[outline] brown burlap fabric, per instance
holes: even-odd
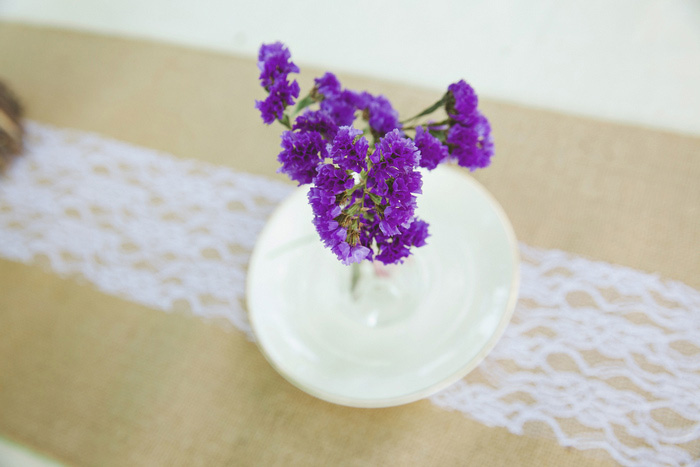
[[[611,458],[606,454],[565,449],[550,439],[514,435],[502,428],[487,427],[424,401],[401,407],[376,410],[351,409],[321,402],[293,388],[274,372],[244,335],[180,314],[167,314],[103,294],[81,281],[61,279],[42,268],[0,260],[0,435],[74,465],[569,465],[600,465]],[[493,167],[476,175],[506,208],[519,239],[530,245],[559,249],[660,274],[700,288],[700,139],[487,101],[482,105],[493,124],[498,151]],[[253,60],[159,44],[0,23],[0,73],[24,100],[28,117],[46,123],[92,131],[187,158],[193,158],[275,177],[279,128],[262,126],[251,101],[260,95]],[[438,98],[440,92],[341,75],[347,86],[385,93],[405,115]],[[301,78],[305,86],[320,71],[306,68]]]

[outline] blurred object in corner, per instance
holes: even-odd
[[[22,150],[23,129],[21,124],[22,108],[18,100],[12,91],[0,80],[0,173],[4,171],[14,156],[18,155]]]

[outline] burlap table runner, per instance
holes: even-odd
[[[566,449],[549,439],[513,435],[502,428],[490,428],[425,402],[390,409],[360,410],[330,405],[301,393],[279,377],[246,338],[184,314],[166,314],[100,293],[87,284],[58,278],[43,269],[0,260],[0,434],[74,465],[156,465],[345,464],[600,465],[607,454]],[[492,168],[476,175],[504,206],[520,239],[531,245],[560,249],[653,272],[700,288],[700,250],[697,246],[700,223],[700,139],[486,101],[483,108],[493,123],[498,151]],[[0,73],[22,97],[32,120],[97,132],[137,144],[269,176],[277,169],[278,129],[263,127],[251,102],[258,95],[255,61],[159,44],[0,23]],[[403,113],[409,114],[435,99],[440,93],[343,75],[346,86],[385,93]],[[303,86],[321,71],[304,67]]]

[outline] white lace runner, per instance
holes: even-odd
[[[690,465],[700,457],[700,292],[683,284],[623,267],[589,260],[559,251],[545,251],[521,245],[522,258],[520,299],[512,320],[500,342],[486,360],[463,380],[431,398],[432,403],[449,410],[457,410],[485,424],[504,427],[516,434],[554,436],[561,445],[581,449],[605,451],[622,465]],[[83,278],[105,292],[164,311],[185,310],[207,319],[222,319],[251,336],[243,303],[247,262],[256,237],[275,205],[293,189],[291,185],[191,160],[179,160],[162,153],[84,133],[29,123],[27,154],[16,161],[0,184],[0,256],[29,264],[42,264],[62,276]]]
[[[245,278],[248,259],[258,234],[275,205],[291,192],[292,187],[272,180],[190,160],[180,160],[164,154],[83,132],[60,130],[30,122],[27,127],[26,157],[17,158],[7,178],[0,181],[0,256],[27,263],[44,263],[60,275],[83,278],[93,283],[102,291],[162,310],[184,310],[206,318],[224,318],[251,336],[242,301],[245,294]]]
[[[521,285],[519,299],[513,318],[500,342],[478,368],[461,381],[431,398],[438,406],[463,412],[487,425],[502,426],[514,433],[545,433],[554,435],[561,445],[584,449],[603,449],[622,465],[689,465],[700,458],[700,292],[679,282],[665,281],[654,275],[615,265],[593,261],[555,250],[540,250],[521,244]]]

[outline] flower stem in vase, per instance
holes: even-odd
[[[420,299],[421,290],[424,286],[421,276],[416,264],[409,259],[404,264],[392,265],[385,265],[377,261],[366,261],[351,264],[349,281],[348,298],[346,304],[348,315],[363,325],[372,328],[386,326],[408,318],[415,310]]]

